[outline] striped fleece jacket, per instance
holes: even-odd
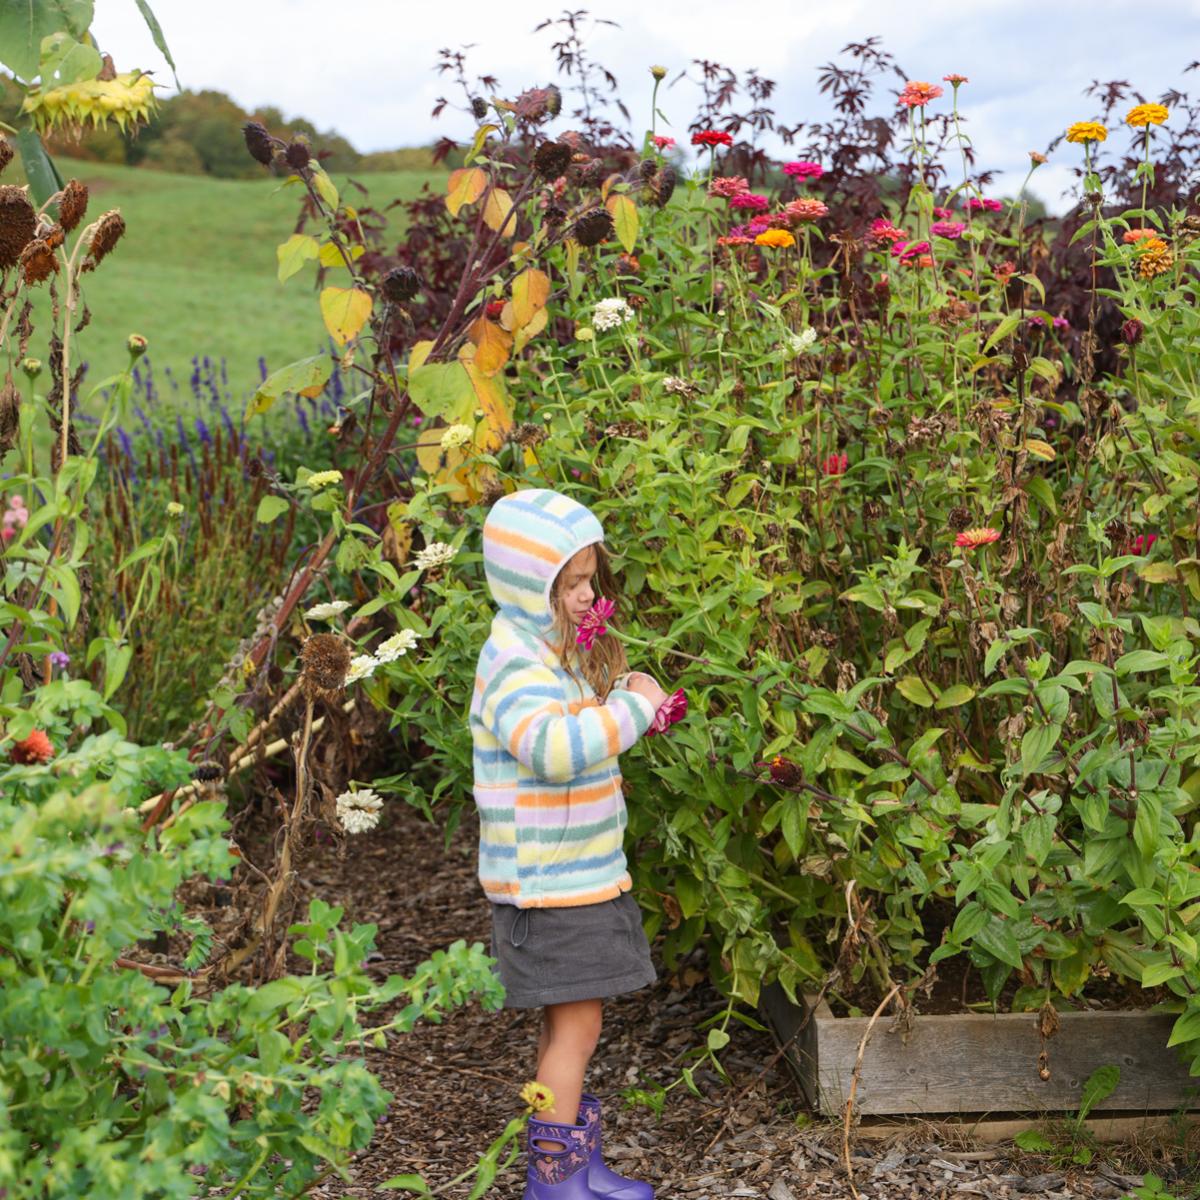
[[[554,625],[549,599],[554,578],[575,552],[604,540],[600,524],[588,508],[552,490],[529,489],[503,497],[491,508],[483,529],[483,555],[487,581],[499,610],[478,661],[470,718],[474,751],[474,794],[480,818],[479,878],[489,900],[522,908],[580,906],[612,899],[632,887],[622,843],[627,817],[617,757],[646,732],[655,713],[648,699],[618,686],[602,704],[585,680],[573,681],[546,639]]]

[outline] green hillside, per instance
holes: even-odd
[[[275,247],[293,231],[299,196],[294,188],[279,189],[279,180],[234,181],[59,159],[57,164],[64,179],[75,175],[90,187],[89,220],[109,208],[120,208],[128,231],[110,258],[84,284],[93,320],[81,336],[81,353],[89,362],[89,379],[94,381],[124,367],[127,334],[137,332],[147,336],[156,370],[166,366],[186,378],[194,354],[227,360],[231,388],[237,396],[257,383],[260,354],[272,368],[311,353],[326,340],[311,285],[315,274],[311,267],[284,286],[277,282]],[[371,205],[382,208],[391,200],[415,196],[430,173],[383,172],[355,176],[370,188]],[[44,295],[31,352],[44,358],[47,341],[40,334],[50,309]],[[24,182],[16,162],[6,174],[5,182]]]

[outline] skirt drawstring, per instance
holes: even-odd
[[[510,944],[515,948],[519,948],[525,941],[528,934],[530,909],[522,908],[518,912],[510,934]],[[518,927],[521,927],[520,939],[516,938]]]

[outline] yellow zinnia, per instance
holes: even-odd
[[[1149,125],[1161,125],[1168,119],[1169,111],[1164,105],[1152,103],[1144,103],[1136,106],[1129,111],[1125,118],[1127,124],[1134,127],[1145,127]]]
[[[788,231],[783,229],[769,229],[757,235],[755,239],[756,245],[785,248],[796,245],[794,236]]]
[[[1101,142],[1107,139],[1107,129],[1102,123],[1091,121],[1076,122],[1069,126],[1066,132],[1066,140],[1073,143]]]
[[[532,1111],[539,1112],[546,1111],[553,1108],[555,1104],[555,1098],[551,1089],[542,1083],[534,1081],[525,1084],[520,1093],[520,1098]]]

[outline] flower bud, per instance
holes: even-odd
[[[488,111],[488,106],[486,101],[482,97],[476,96],[471,98],[471,107],[474,118],[478,121],[482,121],[486,118]]]
[[[260,122],[248,122],[243,127],[243,134],[246,146],[251,156],[265,166],[270,166],[274,156],[274,147],[273,140],[265,127]]]
[[[33,357],[27,357],[21,361],[21,368],[25,375],[31,380],[37,377],[41,372],[43,364],[41,360]]]
[[[1143,323],[1135,318],[1130,318],[1121,325],[1121,336],[1126,345],[1135,346],[1142,340],[1144,329]]]
[[[660,65],[654,65],[650,67],[650,73],[655,80],[660,81],[664,78],[667,72],[666,68]]]
[[[388,272],[381,281],[381,290],[386,298],[396,303],[404,303],[414,298],[419,292],[421,285],[420,278],[411,267],[401,266]]]
[[[298,139],[291,142],[286,148],[284,156],[289,166],[297,172],[303,171],[308,168],[311,156],[311,147],[305,142]]]
[[[134,333],[130,335],[127,340],[127,349],[132,359],[135,360],[141,357],[146,351],[148,344],[147,339],[142,335]]]

